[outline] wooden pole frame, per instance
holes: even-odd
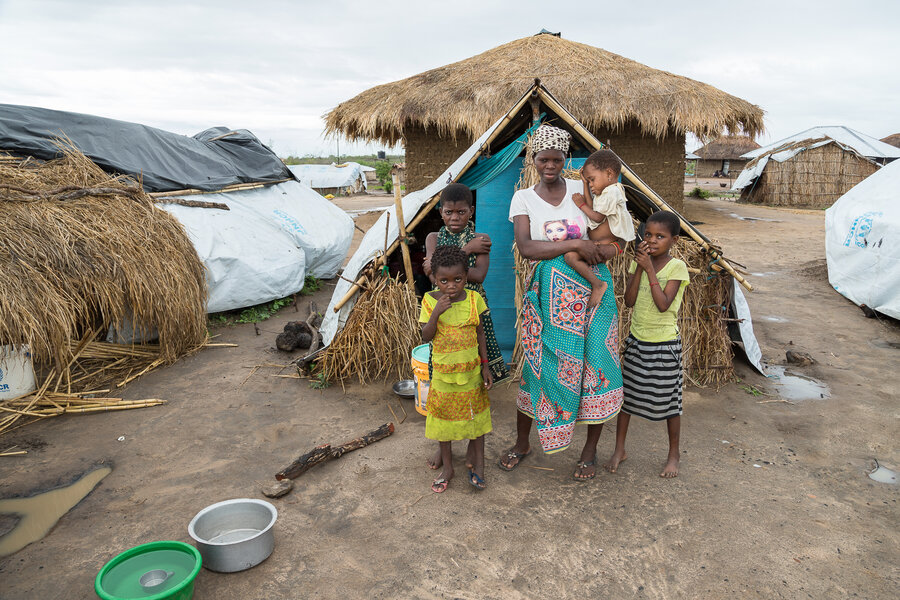
[[[536,86],[532,86],[503,118],[491,134],[458,173],[451,175],[451,182],[457,182],[463,173],[467,171],[484,152],[528,101],[536,91]],[[440,194],[436,194],[424,205],[419,209],[418,213],[408,226],[408,230],[413,230],[437,204],[440,198]],[[332,311],[337,312],[358,292],[366,277],[362,274],[343,297],[335,305]],[[386,263],[387,256],[394,252],[400,242],[399,238],[392,243],[383,256],[375,258],[375,269]]]
[[[537,84],[536,92],[547,105],[553,108],[556,113],[597,151],[604,146],[585,128],[542,86]],[[690,237],[703,248],[733,277],[749,291],[753,291],[752,285],[739,275],[721,254],[706,241],[701,238],[692,227],[678,216],[683,230],[687,231]],[[651,189],[623,163],[622,174],[631,184],[645,195],[661,210],[675,212]]]
[[[394,193],[394,198],[395,212],[397,220],[399,236],[398,240],[400,244],[407,279],[407,283],[411,290],[415,291],[415,287],[408,243],[407,231],[404,218],[401,197],[400,180],[396,172],[392,172],[392,185]]]

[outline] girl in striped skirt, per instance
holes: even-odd
[[[626,286],[625,305],[633,308],[629,338],[626,339],[622,363],[624,402],[617,421],[615,451],[604,467],[614,474],[619,464],[627,458],[624,445],[631,416],[637,415],[653,421],[667,420],[669,449],[667,461],[660,476],[668,479],[678,475],[680,426],[682,410],[682,377],[681,344],[677,324],[677,316],[689,278],[686,263],[670,256],[669,250],[677,239],[680,228],[679,218],[672,212],[662,211],[653,214],[647,219],[644,239],[637,247],[635,259],[629,267],[630,275]]]

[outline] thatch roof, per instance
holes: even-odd
[[[405,126],[416,125],[453,137],[461,132],[476,138],[507,111],[538,77],[580,122],[592,130],[606,128],[617,130],[629,123],[637,123],[645,134],[662,138],[673,129],[679,133],[691,132],[703,138],[742,131],[754,137],[763,130],[763,111],[759,107],[704,83],[655,69],[599,48],[549,35],[539,34],[510,42],[473,57],[398,81],[374,87],[337,106],[325,116],[327,133],[340,133],[350,138],[397,144],[402,138]]]
[[[760,145],[754,141],[749,136],[737,135],[723,136],[694,151],[694,153],[704,160],[734,160],[739,159],[742,154],[760,147]]]
[[[896,133],[885,137],[879,140],[890,145],[900,148],[900,133]]]

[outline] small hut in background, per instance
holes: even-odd
[[[404,145],[408,167],[408,191],[420,190],[433,181],[517,100],[521,92],[537,78],[558,94],[558,99],[590,132],[625,160],[645,182],[675,208],[681,208],[683,200],[684,154],[685,134],[690,132],[704,139],[722,134],[725,129],[754,136],[763,129],[763,111],[757,106],[699,81],[660,71],[602,49],[564,39],[557,34],[544,33],[516,40],[468,59],[370,89],[334,108],[326,116],[326,132],[342,134],[351,139]]]
[[[900,133],[896,133],[885,137],[880,140],[881,141],[895,147],[900,148]]]
[[[780,206],[796,206],[814,208],[827,208],[854,186],[886,164],[900,157],[900,150],[872,137],[843,126],[824,126],[810,129],[743,155],[749,162],[736,180],[732,190],[741,192],[740,201]]]
[[[729,135],[719,137],[693,152],[698,158],[695,169],[695,176],[700,177],[734,177],[742,170],[748,161],[742,155],[761,146],[750,137],[745,135]]]

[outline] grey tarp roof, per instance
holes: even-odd
[[[233,131],[224,127],[213,127],[190,137],[139,124],[84,114],[0,103],[0,149],[47,160],[60,156],[59,150],[54,144],[54,138],[67,137],[79,150],[105,170],[142,178],[144,188],[149,192],[168,191],[192,188],[213,191],[233,184],[253,182],[270,182],[293,178],[291,172],[275,154],[247,130]]]

